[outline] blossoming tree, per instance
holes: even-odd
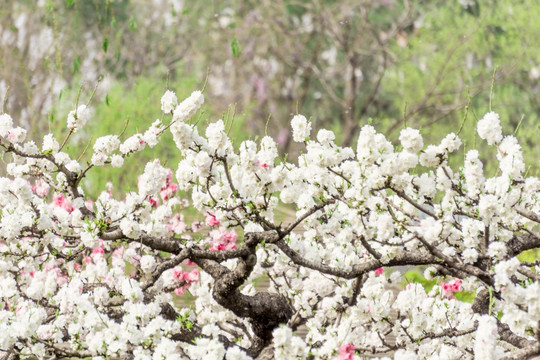
[[[0,144],[6,154],[8,178],[0,178],[0,350],[4,359],[32,356],[156,359],[358,359],[367,356],[401,359],[525,359],[540,354],[540,262],[521,262],[516,255],[540,247],[540,179],[524,176],[525,167],[519,145],[513,136],[503,136],[498,116],[491,112],[478,122],[478,135],[496,150],[500,170],[496,177],[485,178],[477,150],[467,150],[462,168],[451,169],[447,158],[462,146],[459,136],[450,133],[437,145],[424,146],[419,130],[403,129],[396,147],[370,125],[362,127],[356,150],[336,145],[332,131],[321,130],[311,139],[311,124],[303,115],[295,115],[291,122],[294,140],[306,146],[295,164],[279,158],[276,144],[270,136],[233,147],[222,119],[207,126],[204,136],[190,120],[205,100],[198,90],[178,105],[176,95],[168,90],[161,100],[165,121],[154,121],[146,131],[121,141],[117,134],[97,138],[90,163],[83,164],[62,151],[69,138],[92,117],[84,105],[70,112],[67,123],[71,133],[61,143],[50,133],[40,145],[25,139],[26,133],[6,114],[0,115]],[[137,190],[115,200],[108,188],[96,199],[88,199],[81,186],[87,173],[95,166],[122,166],[125,158],[157,144],[164,131],[171,131],[182,157],[175,174],[155,160],[146,165]],[[403,266],[426,266],[425,276],[438,282],[428,293],[420,283],[403,284]],[[206,219],[188,226],[179,212],[185,205],[177,190],[191,194],[192,204]],[[295,216],[282,222],[275,220],[275,210],[286,203],[296,207]],[[176,296],[192,295],[192,306],[182,306]],[[265,276],[270,286],[261,289],[253,283]],[[458,300],[464,291],[473,295],[473,303]],[[297,335],[301,326],[306,336]]]

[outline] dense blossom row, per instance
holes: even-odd
[[[267,135],[258,142],[244,140],[237,149],[228,138],[223,120],[208,125],[203,136],[190,120],[205,100],[198,90],[180,104],[172,91],[167,91],[161,103],[165,120],[155,120],[146,131],[121,140],[119,136],[109,135],[96,139],[90,163],[84,164],[62,151],[65,143],[92,118],[88,108],[79,107],[68,115],[69,138],[60,142],[51,134],[45,136],[41,146],[25,139],[25,129],[15,127],[10,115],[0,114],[0,145],[11,157],[6,168],[9,177],[0,178],[0,351],[8,356],[119,357],[128,354],[136,359],[248,359],[272,352],[276,359],[358,359],[363,355],[409,359],[471,359],[526,358],[540,353],[539,262],[521,263],[516,255],[540,247],[540,179],[526,176],[521,148],[513,136],[503,136],[498,115],[489,112],[478,123],[478,135],[496,150],[500,173],[486,178],[478,151],[467,150],[463,167],[452,169],[447,158],[463,146],[457,134],[449,134],[437,145],[425,146],[419,130],[403,128],[396,147],[370,125],[362,127],[356,150],[335,145],[333,132],[321,129],[312,139],[311,123],[301,114],[291,120],[293,139],[306,147],[295,164],[281,159],[276,142]],[[95,166],[122,166],[125,158],[157,144],[163,131],[171,131],[182,157],[175,174],[156,160],[147,164],[138,181],[138,190],[115,200],[109,185],[96,200],[87,198],[82,187],[86,174]],[[405,283],[404,266],[426,265],[425,277],[436,282],[428,292],[420,283]],[[179,190],[188,192],[203,221],[187,224],[180,212],[189,205],[177,195]],[[277,207],[295,207],[296,214],[282,223],[275,218]],[[191,293],[194,305],[182,308],[176,297]],[[268,290],[254,287],[261,278],[270,279]],[[304,325],[308,334],[302,338],[295,332]]]

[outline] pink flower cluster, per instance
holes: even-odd
[[[205,220],[206,225],[211,227],[215,226],[218,226],[220,223],[218,219],[216,218],[214,213],[212,212],[206,212],[205,215],[206,219]]]
[[[160,191],[160,196],[164,202],[168,201],[178,190],[178,185],[173,182],[173,174],[171,169],[167,169],[167,175],[165,180]],[[159,206],[159,198],[150,197],[149,201],[152,207],[156,207]]]
[[[172,170],[168,169],[167,170],[167,176],[160,193],[161,198],[165,201],[169,200],[171,196],[175,194],[178,190],[178,186],[177,184],[173,182],[173,175]]]
[[[224,227],[220,227],[210,232],[211,244],[210,250],[215,251],[224,250],[228,250],[236,248],[237,235],[234,229],[227,231]],[[220,221],[218,220],[213,212],[205,212],[206,219],[205,220],[206,225],[212,227],[216,227],[220,225]]]
[[[187,231],[187,226],[184,221],[184,216],[179,214],[175,214],[170,220],[168,224],[167,223],[168,230],[169,232],[173,232],[176,234],[181,234]]]
[[[68,200],[62,192],[61,194],[53,196],[53,200],[52,205],[54,207],[58,207],[62,208],[71,214],[75,209],[73,205],[69,199]],[[89,199],[83,203],[88,210],[93,211],[93,205],[94,205],[93,201]],[[45,190],[41,189],[36,187],[35,192],[38,196],[42,196],[39,192],[41,191],[41,194],[45,194],[43,196],[46,196]]]
[[[236,244],[237,236],[236,232],[233,228],[228,232],[223,226],[218,229],[210,232],[212,247],[211,245],[210,250],[214,251],[225,250],[230,250],[236,248]]]
[[[455,298],[453,294],[462,290],[462,280],[457,278],[454,279],[447,283],[443,282],[441,282],[440,287],[441,285],[442,293],[443,297],[450,298],[448,299],[453,299]]]
[[[63,193],[61,193],[58,195],[53,196],[53,206],[60,207],[67,211],[69,213],[73,212],[74,208],[71,202],[67,199]]]
[[[39,178],[31,188],[33,193],[34,193],[40,197],[44,197],[48,195],[49,189],[50,189],[48,184],[44,181],[40,179]]]
[[[199,281],[200,277],[198,268],[193,269],[189,272],[183,271],[182,267],[178,266],[173,269],[173,276],[177,281],[184,282],[181,286],[176,288],[174,291],[178,296],[183,295],[188,288],[194,283]]]
[[[351,344],[345,344],[340,347],[339,353],[338,360],[353,360],[355,347]]]
[[[48,273],[53,272],[56,276],[56,281],[58,286],[62,286],[67,283],[69,280],[68,276],[64,274],[62,270],[59,266],[63,266],[61,262],[57,263],[49,262],[45,263],[40,273]],[[28,276],[32,278],[36,276],[36,270],[25,271],[23,268],[19,273],[23,276]]]

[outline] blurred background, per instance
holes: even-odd
[[[323,0],[305,1],[283,0],[83,0],[1,0],[0,5],[0,94],[3,112],[10,113],[16,123],[25,127],[39,146],[45,134],[51,132],[61,139],[67,132],[65,127],[67,114],[75,105],[88,102],[93,111],[92,122],[74,138],[67,151],[84,161],[90,157],[95,139],[102,135],[123,133],[124,138],[145,129],[157,118],[162,118],[160,99],[167,88],[176,91],[179,101],[205,84],[206,103],[199,115],[200,125],[222,118],[234,119],[230,135],[238,146],[241,140],[261,138],[267,132],[279,141],[281,154],[293,158],[299,151],[291,140],[289,120],[299,112],[312,120],[315,129],[328,128],[336,132],[336,143],[354,147],[359,129],[368,122],[396,143],[401,129],[406,126],[420,128],[426,144],[437,143],[449,132],[458,132],[464,143],[454,162],[460,164],[468,149],[480,147],[488,175],[497,174],[495,155],[476,134],[476,121],[491,109],[499,113],[505,134],[515,134],[523,147],[529,175],[538,175],[540,154],[539,135],[540,24],[537,20],[540,5],[538,1],[478,0],[441,0],[419,1],[391,0]],[[114,181],[118,192],[136,188],[136,174],[141,173],[146,160],[158,157],[172,168],[177,167],[178,155],[171,137],[167,135],[160,145],[127,161],[124,169],[101,168],[91,171],[86,191],[95,195],[105,188],[105,182]]]

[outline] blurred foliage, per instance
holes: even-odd
[[[525,251],[517,256],[518,259],[522,262],[533,262],[539,259],[540,257],[540,249],[533,249]]]
[[[440,284],[441,280],[439,277],[437,277],[431,280],[427,280],[420,271],[422,268],[421,266],[419,271],[419,269],[410,270],[404,273],[403,277],[402,286],[404,287],[410,283],[419,283],[423,286],[426,293],[429,293],[433,287]],[[454,293],[455,298],[460,301],[465,302],[472,303],[477,295],[473,292],[470,292],[463,290],[458,292]]]
[[[166,87],[176,91],[180,100],[202,86],[208,73],[207,101],[200,124],[236,113],[232,134],[238,141],[264,133],[281,138],[281,151],[293,159],[299,150],[290,140],[289,119],[298,111],[313,119],[314,132],[323,127],[334,129],[338,142],[353,146],[360,127],[369,122],[396,143],[400,130],[406,125],[421,128],[426,144],[439,142],[444,134],[459,131],[465,146],[450,160],[454,166],[461,164],[467,149],[480,148],[487,175],[496,175],[495,150],[486,146],[476,133],[476,122],[490,109],[499,113],[505,134],[515,133],[523,147],[530,174],[538,176],[540,152],[538,145],[540,105],[537,100],[540,58],[535,46],[540,35],[540,24],[532,18],[540,9],[540,3],[532,1],[517,2],[509,0],[427,1],[383,0],[379,1],[323,0],[304,2],[289,0],[234,0],[189,2],[180,0],[54,0],[26,1],[6,0],[0,3],[0,92],[1,96],[9,89],[6,110],[39,137],[49,131],[63,135],[66,116],[76,103],[88,101],[94,87],[99,83],[91,104],[94,109],[93,121],[68,151],[80,155],[89,144],[82,160],[89,159],[94,139],[108,133],[121,133],[129,117],[124,138],[149,126],[160,115],[159,100]],[[120,171],[108,167],[91,171],[88,191],[94,195],[110,179],[120,178],[122,190],[134,188],[134,175],[141,172],[144,161],[159,157],[174,170],[178,157],[171,138],[167,134],[164,142],[154,149],[146,150],[137,161],[129,159]]]
[[[389,98],[393,105],[389,118],[406,120],[409,125],[422,128],[423,135],[430,141],[437,141],[441,135],[459,129],[467,112],[465,108],[469,103],[468,115],[460,135],[465,145],[463,149],[481,148],[489,175],[496,175],[495,151],[486,151],[487,146],[476,134],[476,121],[491,109],[500,115],[504,134],[515,134],[524,148],[524,155],[528,164],[533,165],[533,173],[538,174],[538,161],[540,151],[537,141],[540,130],[539,120],[540,108],[537,100],[539,55],[532,45],[540,34],[540,24],[530,21],[531,11],[539,8],[540,4],[532,2],[493,1],[476,1],[474,11],[467,11],[457,2],[449,2],[444,6],[433,4],[427,7],[422,20],[423,24],[414,35],[409,37],[408,46],[394,48],[396,58],[400,59],[384,80],[383,87],[400,91]],[[383,132],[396,134],[401,127],[397,120],[377,122]]]
[[[418,269],[414,269],[404,273],[402,285],[404,286],[410,283],[420,283],[424,288],[428,294],[434,286],[440,283],[437,279],[427,280],[423,275]]]

